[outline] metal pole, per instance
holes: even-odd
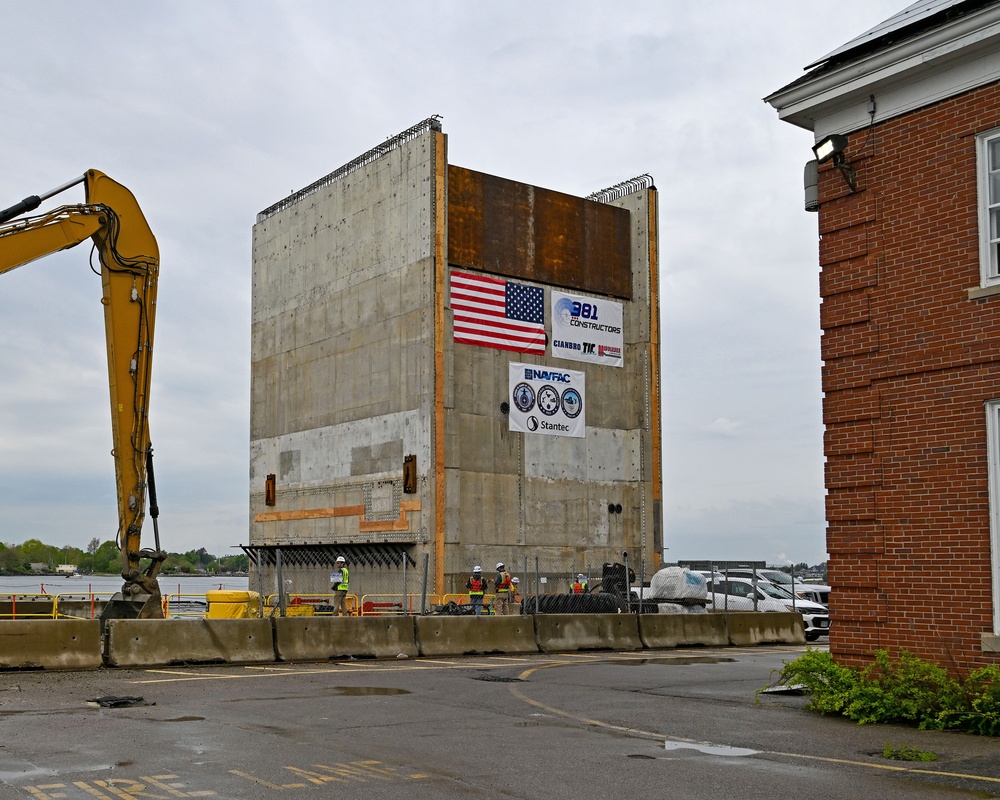
[[[539,595],[539,559],[537,555],[535,557],[535,601],[533,611],[536,615],[538,613]]]
[[[281,617],[285,617],[286,605],[286,600],[283,579],[281,552],[280,547],[276,547],[276,576],[278,587],[279,613]]]
[[[525,588],[527,588],[528,564],[528,558],[526,555],[524,558],[522,574],[525,580]],[[521,610],[521,615],[524,616],[525,612],[524,595],[522,595]]]
[[[410,614],[407,594],[407,575],[406,571],[407,561],[407,556],[404,550],[402,554],[402,568],[403,570],[402,581],[403,608],[406,614]]]
[[[429,553],[424,553],[424,571],[421,606],[421,615],[426,614],[427,610],[427,592],[429,568]]]
[[[645,551],[643,547],[640,551],[640,573],[639,588],[640,612],[641,614],[644,608],[643,602],[645,599],[645,590],[644,592],[646,582],[645,579]]]
[[[259,601],[258,608],[258,616],[263,617],[264,611],[263,607],[264,591],[264,584],[260,549],[254,551],[256,566]]]
[[[627,551],[623,551],[624,573],[623,579],[625,587],[626,608],[628,613],[631,613],[631,590],[629,577],[628,558]]]

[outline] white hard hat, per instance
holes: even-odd
[[[496,565],[496,569],[499,570],[504,568],[504,563],[502,562],[498,562]]]
[[[481,572],[482,570],[481,566],[477,565],[473,568],[473,572]]]
[[[336,563],[346,563],[346,559],[342,556],[338,556],[336,560]]]
[[[519,578],[517,577],[513,577],[512,579],[512,583],[517,584],[519,583]]]
[[[585,580],[585,575],[583,574],[578,574],[578,580]]]

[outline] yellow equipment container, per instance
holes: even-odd
[[[260,607],[260,595],[256,592],[228,590],[216,590],[206,592],[206,598],[208,605],[207,619],[241,618],[252,618],[258,616]]]

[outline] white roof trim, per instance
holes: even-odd
[[[859,102],[867,101],[869,95],[876,95],[913,84],[930,73],[938,73],[950,68],[949,61],[956,65],[981,58],[1000,48],[1000,6],[991,6],[926,34],[888,48],[829,72],[821,73],[814,78],[777,91],[764,99],[779,112],[780,119],[820,134],[817,121]],[[877,122],[945,97],[997,80],[997,75],[991,70],[983,70],[972,79],[966,74],[957,84],[938,88],[930,97],[925,90],[912,89],[906,101],[894,103],[891,114],[883,107],[876,116]],[[823,130],[822,135],[851,130],[849,126],[839,131]]]

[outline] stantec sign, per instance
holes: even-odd
[[[585,373],[572,370],[555,369],[522,363],[509,362],[509,430],[519,432],[585,438],[586,433],[585,414]]]

